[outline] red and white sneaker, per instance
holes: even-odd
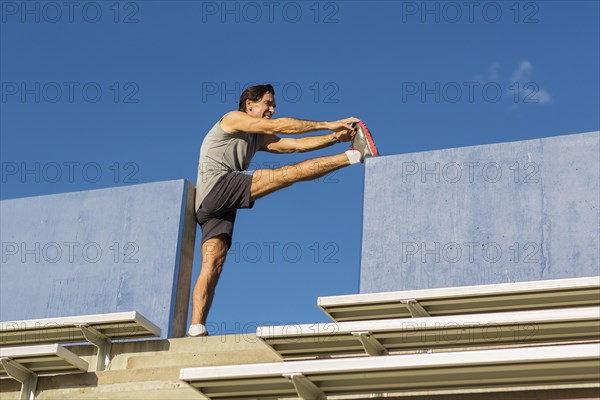
[[[356,123],[355,122],[354,126],[356,133],[353,140],[351,148],[357,150],[361,153],[361,163],[364,163],[364,159],[367,157],[376,156],[380,155],[375,144],[372,136],[369,130],[363,122],[360,121]]]

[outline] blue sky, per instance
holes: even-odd
[[[599,130],[600,13],[598,1],[493,1],[465,2],[363,1],[230,2],[212,1],[111,1],[51,2],[2,0],[0,40],[2,199],[7,199],[185,178],[195,183],[199,148],[204,135],[222,114],[237,107],[238,96],[247,84],[268,82],[276,85],[277,115],[316,120],[332,120],[352,116],[363,119],[372,131],[382,154],[387,155],[528,139]],[[252,332],[257,325],[327,321],[316,305],[317,296],[358,293],[364,166],[351,166],[319,181],[299,184],[258,201],[252,210],[239,211],[232,250],[223,272],[209,321],[211,333]],[[60,180],[5,174],[8,163],[42,169],[51,164],[80,163],[71,180],[66,166]],[[345,150],[343,144],[312,153],[293,155],[257,154],[253,168],[276,166]],[[199,274],[199,249],[197,245],[194,278]],[[80,168],[91,164],[90,177]],[[98,168],[103,175],[93,179]]]

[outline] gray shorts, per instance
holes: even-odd
[[[211,238],[221,234],[227,234],[229,239],[228,247],[231,246],[234,225],[237,209],[244,208],[253,208],[254,202],[250,200],[252,177],[252,173],[244,172],[231,172],[222,176],[204,199],[200,207],[196,213],[196,218],[202,229],[202,243]]]

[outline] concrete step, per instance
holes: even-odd
[[[222,336],[157,340],[145,340],[112,343],[111,360],[105,371],[51,376],[41,376],[38,381],[36,399],[63,399],[67,398],[80,399],[163,399],[167,398],[198,399],[202,397],[197,391],[179,379],[180,368],[282,361],[277,355],[254,335],[226,335]],[[20,384],[12,379],[2,379],[0,383],[0,399],[7,400],[19,398]],[[92,345],[76,345],[66,347],[92,365],[95,360],[95,351]]]

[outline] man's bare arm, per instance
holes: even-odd
[[[291,118],[284,118],[272,119],[252,117],[245,113],[240,111],[235,111],[226,115],[221,122],[221,127],[228,133],[244,132],[262,134],[298,134],[321,130],[329,130],[337,132],[351,129],[349,124],[353,122],[358,122],[359,120],[355,118],[350,118],[331,122],[321,121],[323,122],[303,120]]]
[[[350,133],[335,133],[318,136],[309,136],[297,139],[287,138],[281,138],[275,135],[270,135],[265,137],[265,141],[260,150],[280,154],[299,152],[306,152],[321,149],[338,143],[351,141],[354,134],[354,130]]]

